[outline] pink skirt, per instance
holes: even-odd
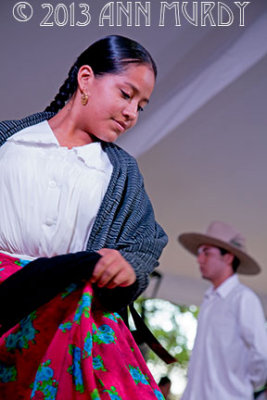
[[[83,288],[78,288],[72,285],[48,303],[34,311],[0,338],[0,400],[7,400],[101,400],[164,400],[163,396],[149,371],[143,358],[131,334],[119,314],[105,311],[93,294],[91,283],[86,283]],[[24,266],[24,261],[0,253],[0,282]]]

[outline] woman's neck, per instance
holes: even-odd
[[[60,145],[66,147],[70,148],[85,145],[93,142],[95,140],[77,124],[78,119],[71,101],[70,102],[63,107],[57,114],[48,121],[49,125],[58,141]]]

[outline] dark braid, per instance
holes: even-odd
[[[125,37],[116,35],[110,35],[94,43],[85,50],[78,58],[75,63],[71,68],[69,72],[68,77],[60,88],[58,93],[50,105],[44,111],[57,112],[64,107],[66,103],[76,91],[78,86],[77,79],[78,72],[81,66],[86,65],[90,65],[96,77],[109,73],[117,74],[127,67],[127,65],[133,63],[150,65],[156,78],[157,72],[156,64],[148,52],[144,47],[135,41]]]
[[[55,97],[54,99],[48,107],[46,107],[45,111],[52,112],[57,112],[64,107],[64,106],[71,96],[73,95],[77,88],[77,76],[79,68],[76,62],[72,67],[69,72],[68,77],[60,88],[58,93]]]

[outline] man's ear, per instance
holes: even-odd
[[[86,93],[88,96],[89,92],[90,84],[93,80],[94,78],[94,73],[92,69],[89,65],[84,65],[80,67],[80,68],[77,75],[77,79],[78,87],[81,93]]]
[[[232,265],[232,263],[234,259],[235,256],[234,255],[230,253],[227,253],[223,255],[223,257],[225,261],[228,265]]]

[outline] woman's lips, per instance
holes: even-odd
[[[126,123],[124,121],[120,121],[115,119],[114,120],[121,133],[125,131],[126,131],[127,127]]]

